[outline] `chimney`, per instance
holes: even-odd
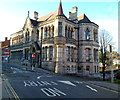
[[[38,18],[38,12],[34,11],[34,17],[36,21]]]
[[[5,37],[5,41],[7,41],[7,37]]]
[[[76,13],[78,9],[77,7],[72,7],[72,13]]]
[[[77,14],[78,8],[76,7],[72,7],[72,11],[70,12],[69,13],[69,19],[72,20],[76,20],[77,18]]]

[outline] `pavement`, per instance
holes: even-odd
[[[85,83],[94,85],[100,87],[108,89],[112,91],[119,92],[120,94],[120,84],[110,83],[111,82],[106,82],[99,80],[93,79],[89,81],[84,81]],[[10,65],[17,67],[19,67],[25,70],[34,71],[34,72],[38,72],[38,73],[42,71],[48,74],[56,74],[56,73],[40,68],[34,68],[34,70],[32,70],[30,66],[27,66],[16,63],[10,63]]]

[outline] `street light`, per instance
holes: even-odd
[[[40,69],[42,66],[42,43],[43,31],[43,26],[41,29],[41,39],[40,48],[41,46],[40,55]]]
[[[114,74],[113,69],[111,64],[111,81],[113,84],[114,80]],[[112,45],[109,45],[109,51],[111,55],[111,60],[112,58]]]

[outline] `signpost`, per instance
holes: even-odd
[[[35,53],[32,53],[32,69],[33,71],[35,66],[33,65],[35,65],[35,61],[36,55]]]

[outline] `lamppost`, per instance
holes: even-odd
[[[41,29],[41,38],[40,49],[41,47],[40,54],[40,69],[42,66],[42,43],[43,31],[43,26]]]
[[[111,64],[111,81],[113,84],[114,80],[114,74],[112,66],[113,67]],[[112,45],[109,45],[109,49],[110,55],[111,61],[112,59]]]

